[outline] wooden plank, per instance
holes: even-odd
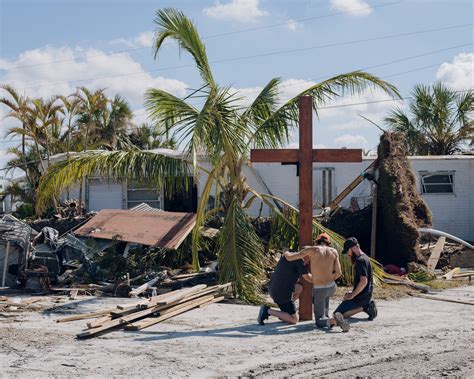
[[[362,162],[362,149],[312,149],[312,162],[335,162],[333,163],[342,162],[349,162],[358,163]]]
[[[456,267],[448,272],[444,275],[441,277],[447,280],[451,280],[455,274],[461,273],[460,272],[460,267]]]
[[[159,310],[159,306],[153,307],[140,311],[132,313],[132,314],[117,318],[108,322],[103,323],[102,326],[79,333],[76,337],[80,339],[92,337],[98,334],[127,323],[134,320],[147,316],[158,311]]]
[[[454,278],[461,278],[465,277],[474,276],[474,271],[471,271],[467,272],[462,272],[458,274],[454,274],[453,277]]]
[[[129,314],[112,320],[108,322],[103,323],[102,326],[89,330],[87,330],[77,335],[77,338],[81,339],[86,338],[92,337],[100,333],[111,331],[115,328],[129,323],[133,321],[147,316],[160,311],[171,308],[175,304],[171,303],[173,304],[158,305],[150,307],[146,309]],[[182,299],[176,301],[184,303],[188,300]],[[200,287],[206,285],[201,285],[190,288]],[[193,293],[188,292],[189,296]]]
[[[360,174],[342,191],[336,197],[329,205],[329,207],[331,211],[335,209],[339,203],[351,193],[364,179],[363,173],[370,171],[375,166],[376,160],[374,160],[364,171],[362,174]]]
[[[427,268],[431,270],[435,269],[440,257],[440,255],[444,247],[446,241],[446,237],[444,236],[440,236],[442,237],[439,237],[433,250],[428,260],[427,264]]]
[[[110,313],[115,310],[117,309],[115,308],[109,308],[111,309],[106,309],[95,312],[87,313],[83,314],[79,314],[59,319],[56,320],[57,323],[67,322],[86,319],[99,317]]]
[[[282,163],[294,163],[298,162],[298,149],[252,149],[250,153],[250,158],[251,162]]]
[[[312,162],[335,162],[333,163],[348,162],[358,163],[362,162],[362,149],[311,149],[311,156]],[[297,163],[299,160],[299,153],[297,149],[252,149],[250,155],[251,162],[259,163]]]
[[[141,294],[154,285],[159,279],[159,277],[157,277],[153,279],[135,289],[130,292],[129,296],[132,297],[137,296]]]
[[[112,320],[112,315],[106,315],[95,320],[91,321],[86,324],[88,328],[95,328],[101,326],[105,323]]]
[[[223,296],[219,296],[221,297],[217,297],[205,303],[200,305],[199,308],[202,308],[208,305],[219,302],[225,299],[225,297]]]
[[[135,309],[137,308],[142,309],[161,304],[161,305],[168,304],[205,289],[207,286],[203,284],[188,288],[181,289],[164,294],[152,297],[145,301],[130,305],[118,305],[117,309],[124,311]]]
[[[474,302],[470,302],[440,297],[427,295],[423,294],[410,294],[410,296],[415,297],[431,300],[447,302],[460,304],[469,305],[474,305]]]
[[[156,324],[163,321],[175,316],[186,312],[203,304],[213,300],[215,298],[211,295],[209,296],[201,297],[201,298],[172,307],[162,311],[158,317],[152,318],[148,318],[125,326],[125,330],[140,330]]]

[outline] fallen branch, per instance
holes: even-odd
[[[410,296],[415,297],[431,300],[441,301],[467,305],[474,305],[474,302],[469,302],[440,297],[433,296],[422,294],[415,294],[409,293]]]

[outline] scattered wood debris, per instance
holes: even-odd
[[[224,296],[220,295],[221,291],[229,287],[230,283],[222,285],[208,286],[204,284],[169,292],[161,295],[151,297],[131,305],[118,305],[114,308],[106,309],[91,313],[70,316],[56,320],[56,322],[65,322],[95,318],[95,320],[87,322],[87,329],[77,335],[77,338],[82,339],[93,337],[122,328],[128,330],[140,330],[148,327],[195,308],[201,307],[224,300]]]

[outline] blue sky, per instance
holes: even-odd
[[[336,74],[363,68],[395,84],[406,97],[416,83],[430,84],[438,79],[459,90],[474,87],[473,60],[473,2],[468,0],[302,0],[298,1],[246,0],[147,1],[143,0],[0,0],[0,83],[12,84],[23,93],[33,97],[72,93],[75,87],[84,85],[93,88],[107,88],[110,95],[119,93],[127,98],[135,111],[135,122],[142,122],[146,117],[143,107],[143,92],[150,87],[159,87],[182,97],[192,88],[199,88],[200,80],[189,56],[180,53],[176,45],[168,43],[155,61],[151,48],[154,26],[153,21],[155,10],[166,7],[178,8],[194,20],[204,40],[216,79],[220,84],[231,86],[249,101],[272,77],[282,77],[282,100],[286,100],[311,84]],[[314,146],[375,148],[379,131],[361,118],[359,113],[380,124],[395,102],[377,102],[358,106],[345,106],[321,110],[319,119],[314,122]],[[335,100],[334,105],[385,100],[388,96],[378,93],[367,93],[360,97]],[[15,123],[9,119],[1,121],[1,136]],[[5,157],[5,148],[10,145],[2,136],[0,159]],[[0,117],[4,117],[6,110],[1,108]]]

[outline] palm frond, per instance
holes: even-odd
[[[240,199],[234,197],[231,202],[224,219],[224,223],[219,233],[218,242],[219,282],[223,283],[232,282],[235,295],[252,303],[257,303],[261,301],[261,283],[264,278],[263,273],[263,246],[258,237],[248,217],[242,208]]]
[[[42,177],[38,190],[37,212],[41,213],[50,204],[51,200],[58,197],[60,193],[74,184],[81,182],[84,176],[98,175],[116,180],[125,179],[147,183],[150,187],[162,187],[167,192],[188,186],[190,181],[188,163],[181,159],[147,151],[136,150],[122,151],[114,151],[92,150],[84,152],[77,153],[68,160],[64,160],[51,166]]]
[[[172,8],[157,10],[154,22],[158,25],[155,36],[154,47],[156,57],[164,41],[168,38],[175,40],[181,48],[191,54],[202,77],[205,83],[213,88],[215,85],[205,47],[193,22],[180,11]]]

